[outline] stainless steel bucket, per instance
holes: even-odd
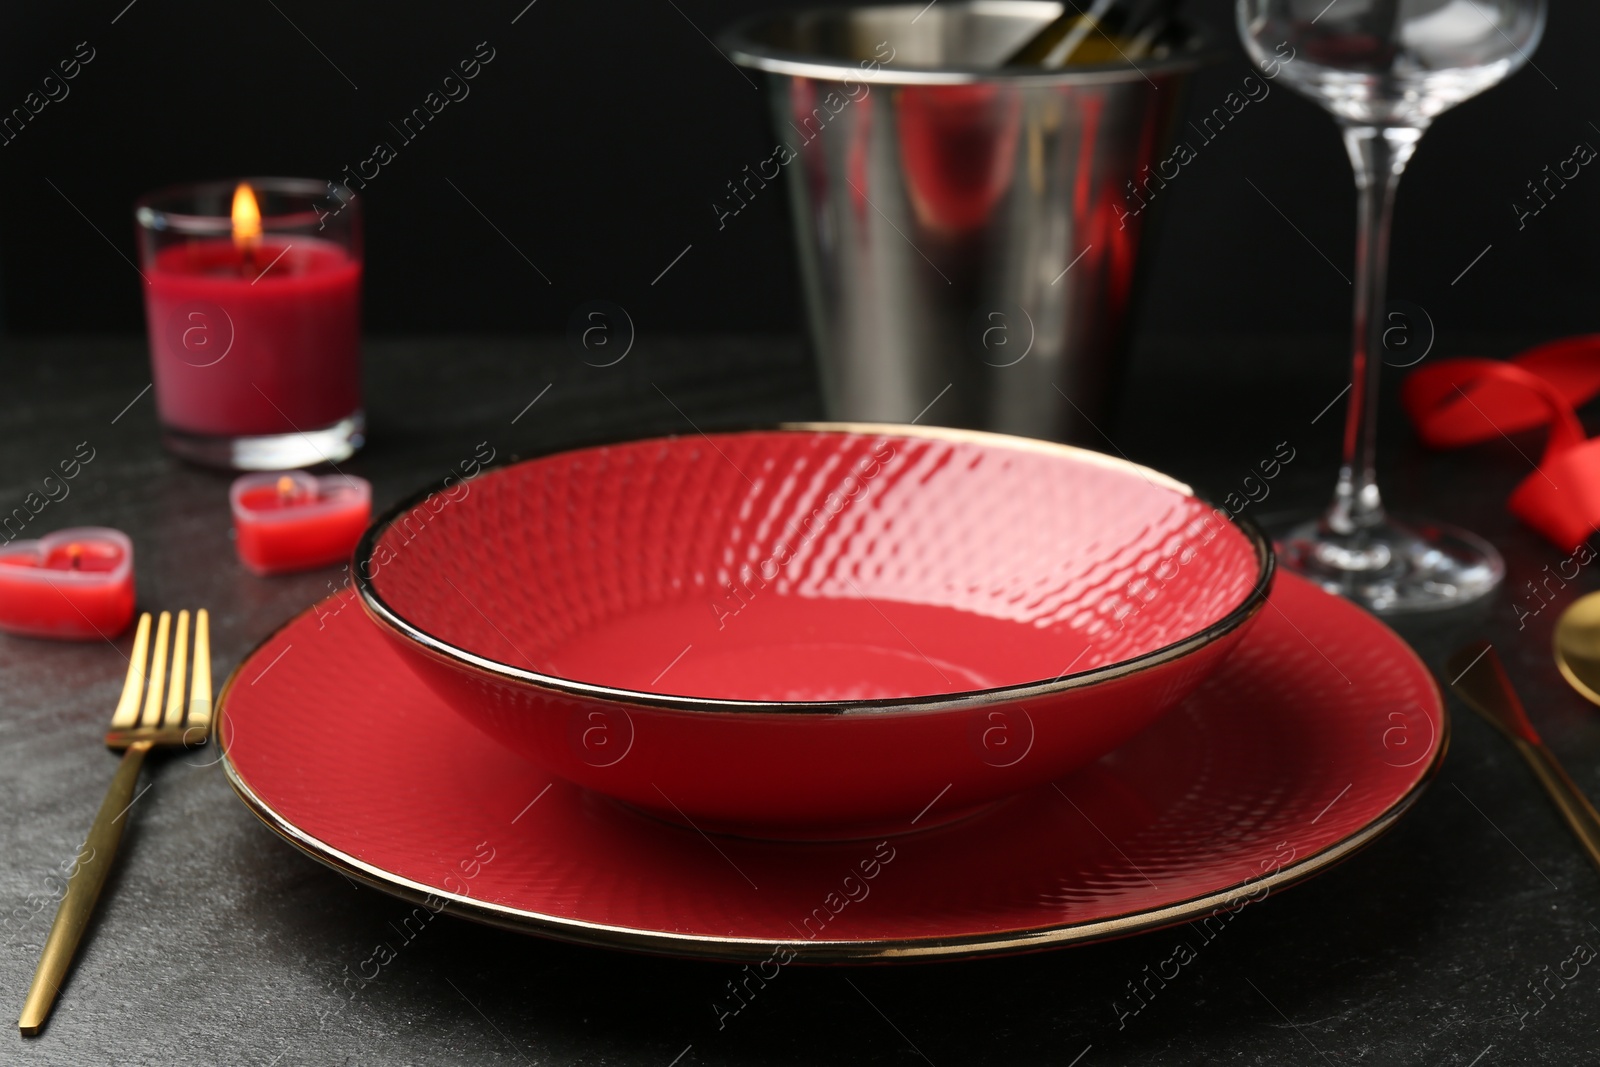
[[[1162,161],[1184,82],[1204,57],[1196,34],[1162,60],[1056,71],[999,69],[996,64],[1062,10],[1060,3],[1017,0],[934,3],[777,13],[741,22],[723,33],[721,44],[735,63],[767,73],[776,143],[770,156],[728,183],[716,212],[723,226],[760,190],[786,170],[813,344],[819,360],[828,416],[838,420],[928,422],[1106,445],[1099,432],[1123,359],[1139,237],[1168,180],[1148,168]]]

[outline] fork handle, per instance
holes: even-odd
[[[1600,869],[1600,815],[1551,752],[1541,743],[1533,743],[1520,738],[1513,738],[1514,743],[1558,809],[1593,864]]]
[[[67,888],[46,941],[18,1025],[22,1036],[37,1036],[48,1017],[112,865],[126,821],[123,817],[135,798],[135,788],[144,759],[152,746],[150,741],[136,741],[127,748],[84,843],[90,858],[79,863],[67,884]]]

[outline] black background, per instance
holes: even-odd
[[[561,332],[578,303],[603,297],[627,307],[641,333],[798,330],[798,296],[785,202],[776,189],[718,232],[711,204],[730,176],[769,153],[763,94],[708,43],[722,26],[772,0],[550,0],[449,4],[248,0],[224,5],[185,0],[102,0],[12,8],[0,38],[0,113],[8,113],[84,40],[97,56],[0,154],[0,268],[9,333],[136,332],[143,327],[130,204],[138,194],[171,182],[266,172],[332,178],[388,140],[400,151],[364,194],[368,220],[367,326],[370,332]],[[1600,11],[1594,4],[1556,0],[1534,67],[1442,117],[1424,140],[1400,191],[1391,293],[1426,309],[1442,333],[1514,330],[1545,336],[1590,329],[1600,177],[1584,172],[1520,232],[1511,203],[1544,166],[1567,158],[1578,141],[1600,145],[1592,52]],[[1342,330],[1349,306],[1354,197],[1348,165],[1331,119],[1280,85],[1250,108],[1173,183],[1140,320],[1142,330],[1169,335]],[[1189,109],[1208,110],[1249,71],[1235,42],[1228,0],[1191,0],[1186,10],[1213,29],[1230,57],[1197,77]],[[496,59],[409,145],[390,129],[484,40]],[[694,246],[658,285],[649,284],[688,244]],[[1451,281],[1489,245],[1493,247],[1456,285]]]

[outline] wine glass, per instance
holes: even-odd
[[[1437,115],[1500,81],[1527,61],[1544,32],[1546,0],[1236,0],[1237,24],[1244,46],[1256,64],[1329,110],[1339,125],[1355,172],[1358,200],[1352,372],[1343,443],[1343,459],[1334,500],[1322,517],[1292,530],[1281,544],[1282,562],[1326,588],[1383,613],[1454,607],[1486,594],[1504,577],[1504,563],[1489,543],[1470,533],[1430,522],[1408,527],[1385,513],[1375,478],[1376,393],[1380,378],[1389,234],[1395,186],[1425,129]]]

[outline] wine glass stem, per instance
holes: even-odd
[[[1376,482],[1375,455],[1377,420],[1376,398],[1381,374],[1385,318],[1384,311],[1389,239],[1395,188],[1423,130],[1418,128],[1346,125],[1342,132],[1354,169],[1358,192],[1358,222],[1352,346],[1352,380],[1343,441],[1343,461],[1335,498],[1326,515],[1327,526],[1336,534],[1349,535],[1383,524],[1384,510]]]

